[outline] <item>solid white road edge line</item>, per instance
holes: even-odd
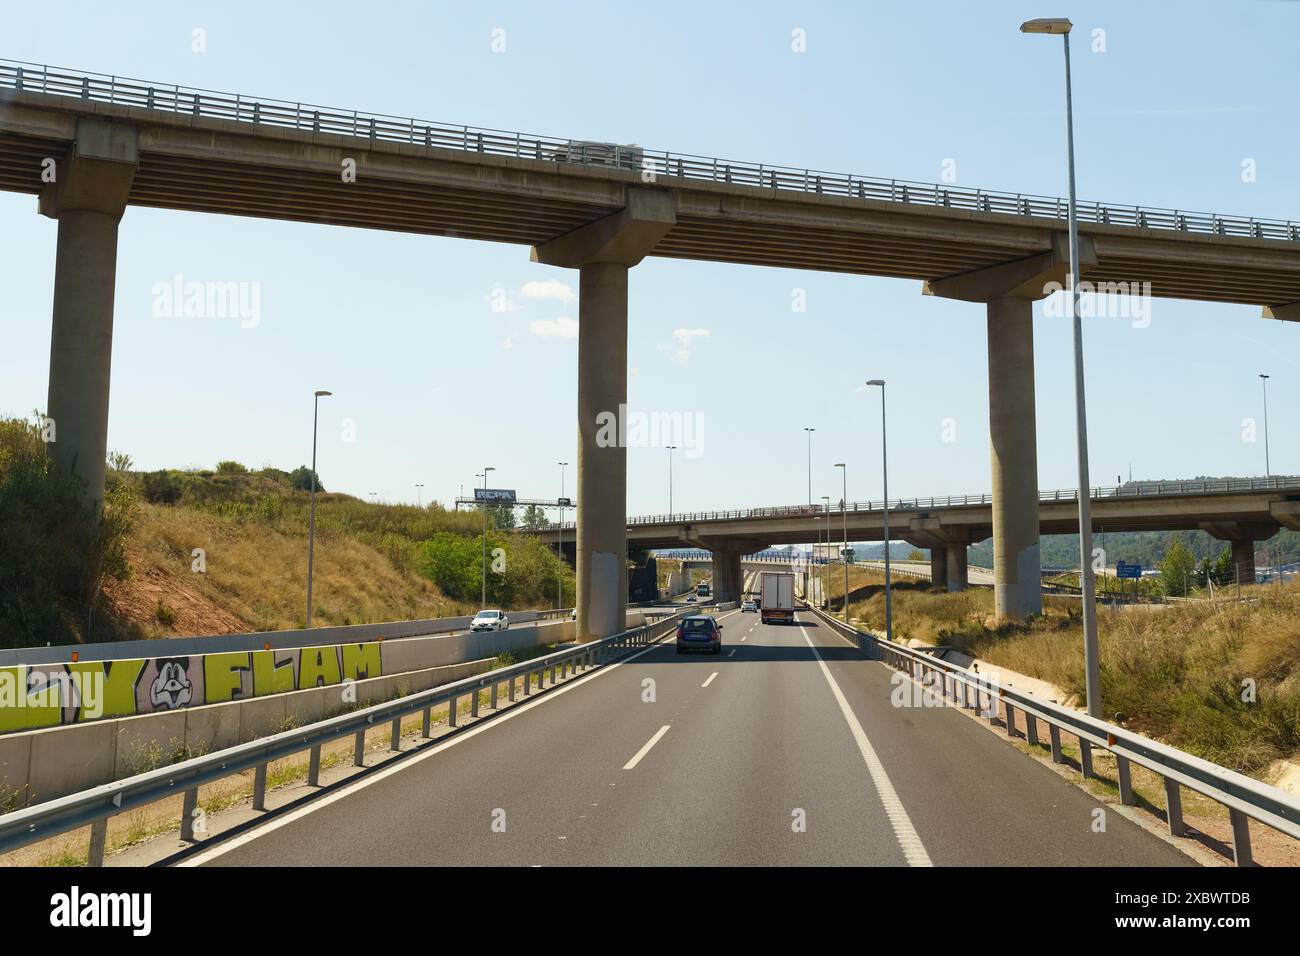
[[[362,789],[417,764],[504,722],[558,697],[570,690],[610,672],[664,645],[661,641],[652,644],[630,656],[567,683],[533,700],[514,705],[490,721],[474,725],[443,742],[419,751],[389,767],[371,773],[335,792],[314,799],[298,809],[265,822],[245,833],[222,842],[218,845],[179,862],[177,867],[196,867],[249,843],[330,804],[350,796]]]
[[[884,768],[861,725],[804,626],[800,624],[800,629],[807,644],[812,651],[854,737],[900,846],[909,865],[921,867],[934,866],[929,856]]]
[[[666,733],[670,729],[670,725],[663,725],[622,768],[626,771],[634,769],[640,761]]]

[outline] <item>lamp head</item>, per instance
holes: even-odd
[[[331,396],[333,393],[327,390],[316,390],[313,394],[317,397],[322,397]]]
[[[1073,24],[1066,18],[1040,18],[1027,21],[1021,24],[1020,28],[1021,32],[1026,33],[1061,35],[1070,33]]]

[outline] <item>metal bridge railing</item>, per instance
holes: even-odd
[[[250,769],[254,770],[253,809],[264,810],[268,763],[309,751],[308,785],[318,787],[322,745],[352,736],[356,742],[354,763],[363,765],[365,731],[391,723],[391,750],[400,751],[402,717],[422,713],[422,738],[429,739],[432,707],[448,703],[448,725],[456,727],[459,698],[469,697],[472,717],[478,717],[480,693],[490,692],[490,706],[497,707],[500,686],[508,683],[508,701],[515,702],[517,681],[524,697],[545,687],[548,670],[551,687],[564,676],[597,667],[632,650],[658,640],[674,630],[679,612],[604,639],[584,644],[324,720],[29,807],[0,815],[0,854],[87,825],[91,826],[88,866],[102,866],[109,817],[183,793],[181,838],[193,843],[193,812],[197,805],[199,787]]]
[[[744,185],[780,192],[797,192],[904,204],[953,208],[1006,215],[1066,220],[1068,203],[1062,198],[864,176],[750,162],[438,122],[261,97],[251,98],[236,94],[0,59],[0,87],[231,121],[495,155],[616,168],[677,178]],[[1149,229],[1300,242],[1300,222],[1095,202],[1077,203],[1079,221]]]
[[[1233,856],[1238,867],[1252,865],[1248,818],[1300,840],[1300,797],[1118,726],[1001,684],[995,678],[946,662],[929,653],[887,641],[877,635],[851,627],[816,608],[809,607],[820,620],[861,647],[867,655],[909,675],[932,695],[935,703],[974,710],[991,722],[999,720],[999,706],[1007,736],[1015,736],[1014,712],[1019,709],[1025,718],[1025,740],[1031,747],[1039,745],[1039,721],[1047,726],[1052,761],[1062,764],[1061,731],[1076,736],[1080,747],[1080,768],[1084,779],[1093,777],[1093,748],[1105,749],[1114,755],[1120,802],[1128,807],[1136,804],[1131,777],[1132,763],[1163,777],[1166,802],[1166,824],[1174,837],[1184,833],[1180,787],[1186,787],[1215,801],[1229,810]]]

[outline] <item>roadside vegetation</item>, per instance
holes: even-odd
[[[1108,719],[1123,713],[1125,725],[1225,766],[1260,776],[1274,760],[1292,758],[1300,749],[1300,585],[1243,587],[1243,602],[1228,600],[1145,607],[1098,607],[1098,623],[1103,703]],[[1023,624],[997,624],[993,618],[993,594],[987,588],[947,594],[899,586],[893,597],[895,638],[950,646],[992,664],[1052,683],[1077,699],[1084,698],[1082,622],[1077,600],[1046,598],[1043,616]],[[853,605],[852,615],[874,629],[884,629],[883,588]]]
[[[0,646],[23,646],[304,627],[310,469],[251,468],[229,459],[210,469],[138,471],[127,454],[109,454],[104,507],[99,513],[79,480],[53,472],[37,423],[0,417],[0,642]],[[436,503],[424,507],[377,504],[327,490],[316,475],[317,497],[313,625],[349,624],[466,614],[479,608],[483,554],[481,513],[449,511]],[[488,603],[508,609],[551,607],[574,600],[574,573],[543,540],[512,534],[514,513],[504,507],[488,511]]]

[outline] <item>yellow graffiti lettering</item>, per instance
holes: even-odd
[[[250,669],[249,652],[227,652],[203,655],[205,703],[214,703],[232,700],[241,695],[242,690],[243,674]]]
[[[304,648],[300,650],[299,688],[304,689],[340,683],[339,661],[336,647],[326,647]]]
[[[380,642],[368,642],[366,643],[342,645],[342,678],[358,680],[381,676]]]
[[[57,694],[51,695],[43,687],[29,694],[27,688],[28,666],[0,667],[0,733],[19,730],[33,729],[58,725],[62,717]]]
[[[136,685],[146,665],[143,658],[102,662],[79,662],[66,665],[77,692],[78,711],[76,720],[81,721],[103,718],[134,715],[137,711]]]
[[[253,696],[262,696],[290,691],[294,690],[294,662],[292,657],[279,663],[275,661],[276,655],[285,652],[264,650],[252,652],[253,686]]]

